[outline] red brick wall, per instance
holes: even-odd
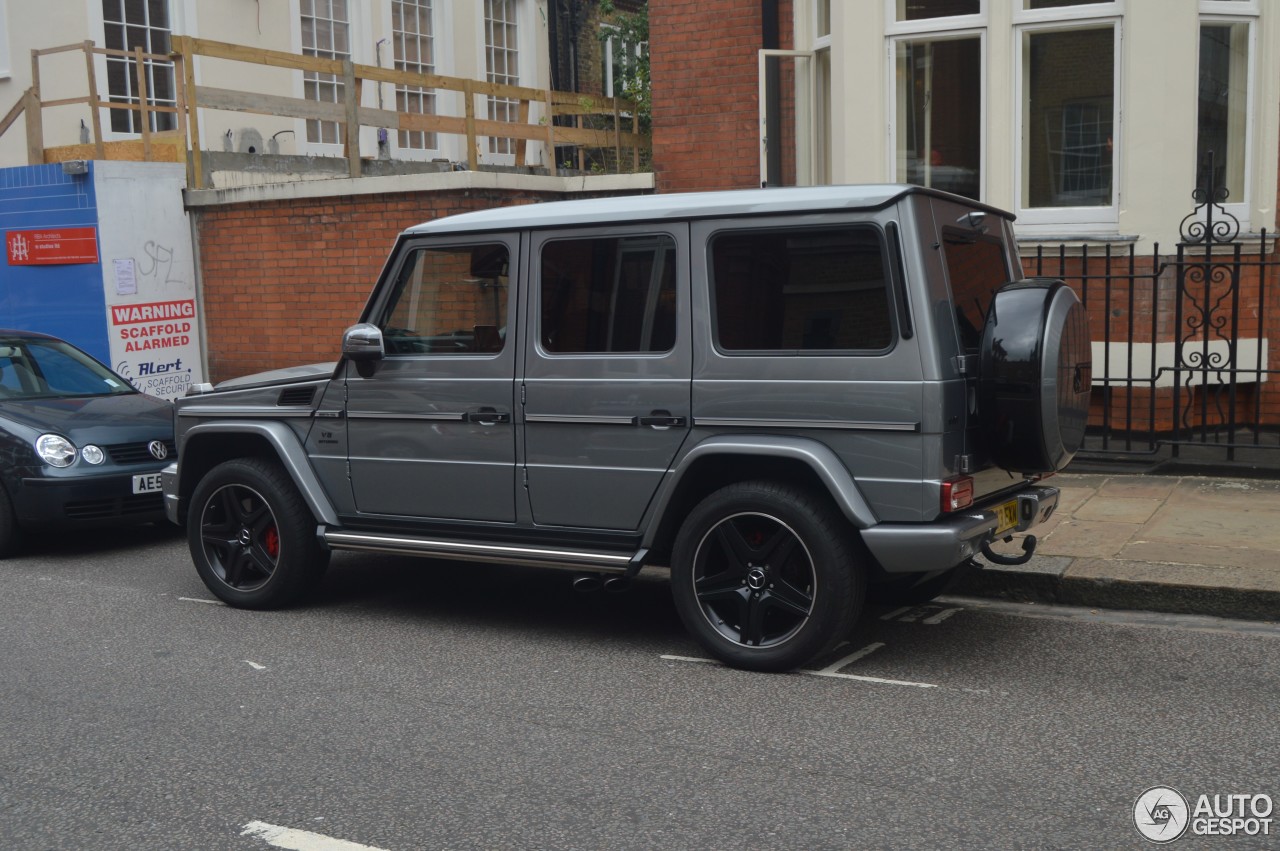
[[[693,191],[759,187],[758,50],[762,47],[761,0],[649,0],[650,48],[653,110],[653,162],[660,192]],[[782,47],[790,47],[792,3],[781,2]]]
[[[200,255],[209,380],[214,382],[269,369],[338,359],[342,330],[356,321],[399,233],[409,226],[446,215],[496,207],[559,199],[550,193],[462,190],[247,203],[195,208]]]

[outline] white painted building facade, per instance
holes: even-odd
[[[91,41],[98,46],[168,53],[170,37],[184,35],[249,47],[349,60],[362,64],[546,89],[549,80],[546,0],[155,0],[0,0],[0,115],[19,100],[31,82],[31,50]],[[202,109],[199,144],[204,150],[342,156],[343,146],[336,124]],[[340,102],[343,81],[321,75],[201,57],[195,63],[196,85],[272,95]],[[463,138],[455,135],[362,129],[361,156],[467,161]],[[369,83],[361,91],[362,106],[463,116],[462,94]],[[82,52],[43,57],[40,66],[41,98],[47,100],[87,95],[87,75]],[[43,123],[46,148],[85,141],[89,108],[78,105],[44,109]],[[101,98],[136,98],[136,69],[131,61],[96,56],[95,71]],[[102,109],[104,140],[138,139],[137,114]],[[173,102],[175,87],[169,66],[147,64],[147,87],[158,103]],[[0,138],[0,166],[26,164],[25,138],[20,123]],[[487,139],[480,146],[480,162],[497,165],[514,163],[513,140]],[[494,98],[477,98],[477,115],[498,120],[516,119],[513,104]],[[525,154],[531,166],[546,163],[542,144],[530,141]],[[158,114],[153,129],[167,129],[170,117]],[[539,122],[538,105],[534,103],[529,121]]]

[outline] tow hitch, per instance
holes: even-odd
[[[1007,566],[1014,566],[1028,563],[1033,555],[1038,541],[1034,535],[1027,535],[1022,542],[1022,555],[1006,555],[994,552],[990,547],[990,542],[984,542],[981,548],[982,555],[989,561],[996,564]],[[1013,536],[1009,535],[1002,539],[1006,543],[1013,541]]]

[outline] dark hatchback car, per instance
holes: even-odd
[[[51,336],[25,331],[0,330],[0,557],[10,555],[27,529],[158,521],[164,518],[160,471],[176,455],[171,402],[140,394],[129,382],[71,344]]]

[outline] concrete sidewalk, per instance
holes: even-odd
[[[1280,622],[1280,481],[1124,474],[1108,475],[1063,473],[1044,482],[1061,489],[1061,500],[1055,516],[1035,531],[1039,544],[1031,562],[1015,568],[992,565],[973,573],[951,590],[951,594],[1096,607],[1187,613]],[[1017,554],[1019,539],[1012,546],[1002,545],[1001,550]]]

